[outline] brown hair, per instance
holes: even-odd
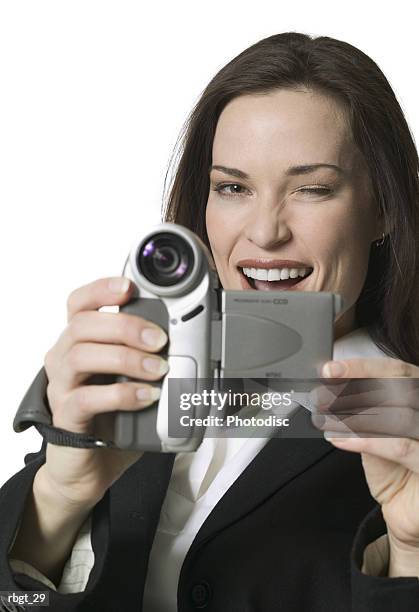
[[[419,365],[419,317],[418,264],[419,198],[418,157],[414,142],[401,108],[388,81],[374,61],[356,47],[329,37],[312,37],[299,33],[281,33],[264,39],[246,49],[219,71],[204,90],[189,116],[180,135],[180,156],[170,191],[162,212],[163,219],[181,224],[191,229],[209,246],[205,220],[205,212],[209,189],[209,168],[212,162],[212,146],[218,118],[228,102],[241,95],[268,92],[278,88],[294,88],[300,86],[313,90],[319,90],[340,100],[347,110],[354,140],[367,165],[375,197],[384,216],[387,232],[383,245],[371,247],[367,277],[357,304],[357,324],[367,326],[375,342],[389,355]]]

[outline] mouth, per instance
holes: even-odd
[[[258,261],[256,262],[247,260],[239,263],[246,265],[237,266],[241,279],[242,288],[246,290],[272,291],[275,290],[298,290],[302,284],[313,272],[313,268],[307,264],[300,262],[289,261],[277,263],[277,262]]]

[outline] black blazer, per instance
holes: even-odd
[[[419,580],[415,578],[368,577],[360,572],[365,546],[387,531],[380,508],[370,494],[364,476],[359,455],[336,449],[321,437],[271,439],[221,499],[202,526],[185,558],[178,585],[178,611],[183,612],[202,610],[209,612],[406,612],[419,610]],[[93,511],[92,543],[95,555],[95,562],[85,592],[65,595],[50,591],[50,608],[26,608],[32,610],[66,612],[148,612],[141,606],[149,554],[171,472],[174,455],[145,453],[108,491]],[[39,452],[25,456],[26,467],[11,478],[0,490],[0,590],[48,590],[43,584],[23,574],[13,574],[8,562],[8,552],[36,472],[45,460],[45,443]],[[308,412],[302,411],[301,418],[309,421]]]

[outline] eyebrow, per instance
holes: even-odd
[[[337,171],[341,174],[345,172],[338,166],[333,164],[321,163],[316,163],[314,164],[310,164],[295,166],[293,166],[287,169],[286,174],[288,176],[292,176],[304,174],[308,174],[313,171],[319,168],[324,167],[333,169]],[[209,169],[209,173],[213,170],[218,170],[226,174],[239,178],[246,179],[250,178],[248,174],[238,169],[234,168],[230,168],[220,165],[212,165]]]

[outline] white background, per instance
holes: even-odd
[[[389,6],[382,2],[269,2],[262,0],[255,2],[145,2],[93,0],[0,1],[0,82],[1,324],[0,485],[23,466],[23,455],[40,448],[40,437],[33,428],[22,434],[13,433],[12,421],[21,398],[43,362],[44,356],[66,325],[66,297],[75,288],[103,276],[120,275],[127,252],[138,231],[146,223],[159,222],[164,179],[174,145],[186,117],[209,80],[226,63],[245,48],[266,36],[289,30],[339,38],[361,48],[379,64],[396,92],[415,136],[419,133],[417,62],[417,23],[412,14],[414,2],[400,1]]]

